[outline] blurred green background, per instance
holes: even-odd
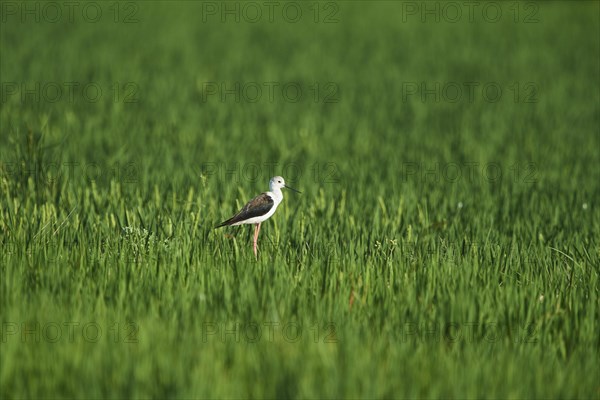
[[[2,352],[0,378],[2,398],[65,397],[427,397],[600,397],[599,335],[600,179],[600,10],[598,2],[280,2],[79,2],[75,4],[1,1],[0,202]],[[259,260],[251,254],[251,227],[215,231],[211,228],[264,189],[272,175],[281,175],[303,195],[287,193],[282,207],[261,229]]]

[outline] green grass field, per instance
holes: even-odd
[[[1,398],[77,398],[600,398],[600,91],[600,7],[598,2],[482,2],[472,9],[462,2],[296,2],[279,4],[226,2],[77,2],[0,2],[0,81],[0,236]],[[275,216],[262,225],[257,261],[251,251],[252,227],[212,229],[265,189],[273,175],[282,175],[303,194],[287,193]]]

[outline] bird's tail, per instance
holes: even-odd
[[[213,229],[216,229],[222,227],[227,226],[229,225],[231,220],[229,220],[231,219],[227,220],[215,226]]]

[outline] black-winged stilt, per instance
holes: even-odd
[[[253,243],[254,256],[257,257],[257,241],[262,221],[263,222],[272,216],[283,199],[282,188],[286,188],[294,191],[300,193],[299,191],[285,184],[283,177],[277,176],[272,178],[269,183],[270,191],[262,193],[251,200],[236,214],[232,217],[218,225],[215,228],[226,226],[235,226],[245,224],[255,224],[255,229]]]

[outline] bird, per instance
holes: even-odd
[[[301,194],[301,192],[287,185],[283,177],[279,176],[275,176],[269,180],[269,191],[261,194],[255,197],[251,200],[237,213],[232,217],[224,221],[215,227],[215,229],[226,226],[236,226],[244,224],[254,224],[255,228],[253,242],[253,249],[255,257],[257,257],[257,243],[260,230],[261,224],[272,216],[283,199],[283,195],[281,189],[285,188]]]

